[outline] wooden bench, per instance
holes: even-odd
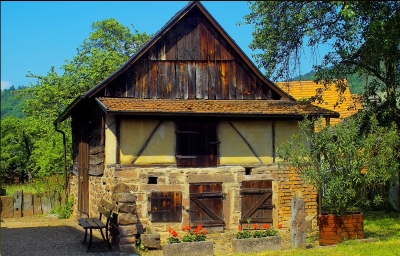
[[[79,225],[83,227],[84,230],[85,228],[85,236],[82,244],[84,244],[86,241],[88,230],[89,228],[90,232],[90,240],[89,242],[87,251],[90,251],[90,249],[92,242],[92,230],[97,228],[100,232],[102,236],[103,240],[107,242],[110,249],[111,250],[112,249],[111,245],[109,241],[108,233],[108,229],[113,210],[115,206],[115,204],[110,203],[103,199],[102,199],[98,208],[99,216],[99,218],[82,218],[78,219],[78,221]],[[103,215],[104,216],[106,220],[105,224],[102,220]],[[105,229],[106,234],[106,238],[103,233],[102,229]]]

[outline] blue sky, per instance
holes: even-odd
[[[17,88],[18,86],[36,82],[35,80],[26,77],[29,71],[36,75],[46,75],[52,65],[60,75],[60,68],[66,59],[71,59],[77,53],[76,49],[91,32],[90,25],[96,21],[113,18],[123,25],[132,28],[132,24],[139,32],[156,33],[169,19],[186,5],[188,1],[49,1],[1,1],[1,89],[5,89],[13,85]],[[252,39],[252,32],[253,28],[251,25],[237,26],[237,22],[243,21],[242,17],[250,12],[247,3],[243,1],[203,1],[202,3],[205,7],[250,58],[253,53],[248,46]],[[311,61],[302,61],[302,74],[311,71]]]

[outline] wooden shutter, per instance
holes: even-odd
[[[247,219],[251,219],[251,223],[261,223],[259,224],[266,223],[273,224],[272,211],[273,207],[272,200],[272,180],[253,180],[251,181],[242,181],[242,187],[241,191],[242,201],[242,212],[241,223],[247,223]]]
[[[180,222],[182,219],[182,197],[180,191],[172,191],[168,192],[152,192],[150,200],[151,202],[150,220],[153,222]]]
[[[195,226],[200,225],[207,227],[224,226],[225,222],[223,216],[223,201],[222,182],[216,183],[198,183],[190,184],[189,188],[190,196],[190,220],[191,226]]]
[[[177,121],[176,126],[176,146],[177,144],[176,153],[177,165],[183,167],[187,166],[190,167],[196,167],[217,166],[218,162],[218,144],[216,131],[217,127],[216,122],[208,121],[207,122],[201,121]]]

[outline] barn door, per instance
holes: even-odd
[[[79,178],[78,187],[79,192],[78,207],[79,213],[82,217],[82,215],[88,215],[89,205],[89,155],[88,132],[88,126],[82,125],[81,126],[80,138],[79,145]]]
[[[250,219],[252,224],[262,224],[264,223],[272,225],[273,224],[272,211],[273,207],[272,200],[272,180],[254,180],[250,181],[242,181],[242,187],[241,191],[242,201],[242,207],[241,211],[242,215],[241,219],[241,223],[247,223],[247,220]]]
[[[222,182],[217,182],[213,183],[196,183],[190,184],[189,188],[190,196],[190,223],[192,227],[199,225],[207,228],[215,227],[219,227],[223,229],[225,223],[223,217],[223,203]]]

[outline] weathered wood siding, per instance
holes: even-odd
[[[72,152],[74,165],[73,169],[78,172],[79,168],[79,145],[83,143],[88,145],[89,151],[89,159],[87,160],[89,164],[89,171],[88,169],[90,175],[101,175],[104,170],[105,149],[104,122],[103,112],[95,105],[91,105],[91,106],[80,112],[72,115],[72,133],[74,134],[72,142],[73,154]]]
[[[281,98],[269,88],[264,82],[260,80],[222,36],[198,9],[194,8],[168,31],[164,34],[132,65],[121,75],[110,83],[105,89],[104,94],[110,97],[157,98],[170,99],[277,99]]]

